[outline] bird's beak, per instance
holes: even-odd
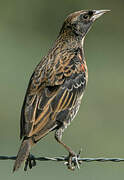
[[[93,21],[94,21],[104,14],[105,13],[109,12],[111,10],[94,10],[94,12],[91,18]]]

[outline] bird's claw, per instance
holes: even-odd
[[[75,152],[70,152],[68,158],[67,156],[67,161],[64,163],[67,165],[68,169],[72,170],[73,172],[75,169],[76,168],[80,169],[80,165],[82,162],[77,159],[80,157],[81,149],[78,154],[74,153]]]
[[[36,166],[36,161],[34,156],[30,154],[29,155],[25,163],[24,170],[25,171],[27,171],[28,165],[31,170],[32,168],[32,167]]]

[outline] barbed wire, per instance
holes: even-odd
[[[74,168],[75,170],[76,165],[79,170],[80,168],[79,164],[81,164],[83,162],[96,162],[94,161],[99,162],[124,162],[124,158],[107,158],[103,157],[95,158],[83,158],[76,156],[78,157],[73,157],[72,159],[72,163],[74,163]],[[34,166],[36,166],[36,161],[64,161],[64,164],[68,166],[68,158],[67,156],[55,157],[34,157],[34,156],[30,154],[30,160],[33,160],[33,164],[30,163],[32,162],[27,161],[25,162],[24,171],[27,171],[28,165],[30,169]],[[0,156],[0,160],[15,160],[16,158],[16,156]]]
[[[77,158],[78,161],[87,162],[95,162],[93,161],[100,162],[110,162],[108,161],[113,162],[124,162],[124,158],[110,158],[100,157],[98,158]],[[38,161],[67,161],[67,157],[66,156],[63,156],[59,157],[34,157],[32,158],[31,156],[32,161],[34,159]],[[0,156],[0,160],[15,160],[16,158],[16,156]],[[75,156],[73,159],[72,157],[72,161],[75,161]]]

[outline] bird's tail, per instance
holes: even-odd
[[[27,138],[29,139],[24,139],[21,144],[19,151],[17,155],[15,163],[14,162],[13,172],[19,169],[22,163],[28,158],[30,150],[33,144],[33,142],[31,138]]]

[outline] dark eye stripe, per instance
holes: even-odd
[[[88,14],[90,16],[94,15],[93,14],[93,11],[89,11]]]

